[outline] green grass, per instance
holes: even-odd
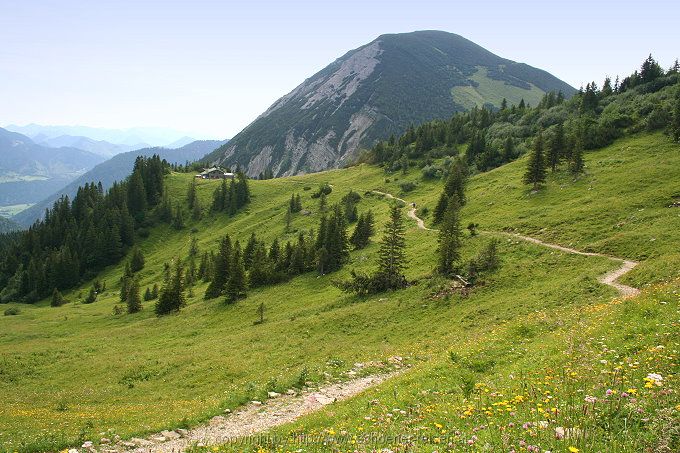
[[[230,307],[221,300],[203,301],[204,284],[197,285],[187,307],[178,314],[157,319],[150,302],[136,315],[113,315],[123,264],[106,269],[100,276],[108,288],[92,306],[76,302],[87,293],[89,283],[64,295],[71,303],[59,308],[49,308],[47,300],[33,306],[22,306],[20,315],[0,317],[0,450],[52,450],[101,437],[100,432],[115,432],[124,437],[197,423],[252,399],[262,398],[267,390],[284,390],[297,382],[306,367],[312,380],[324,380],[324,373],[341,379],[355,361],[382,361],[394,355],[407,356],[416,369],[400,379],[400,388],[418,405],[418,391],[446,378],[441,385],[454,387],[455,374],[447,375],[449,350],[463,356],[480,353],[496,362],[489,371],[504,379],[524,361],[538,365],[559,360],[567,333],[574,332],[574,341],[586,341],[577,323],[594,322],[588,307],[605,306],[616,295],[612,289],[596,283],[599,275],[618,266],[608,259],[575,256],[501,236],[502,268],[466,297],[431,298],[440,281],[431,277],[437,233],[418,230],[410,220],[407,235],[409,264],[408,277],[415,284],[405,290],[364,299],[343,294],[332,285],[332,280],[346,277],[352,268],[368,270],[375,264],[377,243],[351,255],[351,262],[339,273],[322,277],[309,273],[278,286],[251,291],[246,299]],[[564,244],[644,260],[632,282],[660,281],[677,271],[672,244],[677,244],[679,211],[663,207],[661,201],[678,192],[678,151],[661,136],[655,134],[618,142],[607,149],[587,154],[588,175],[576,181],[562,176],[552,177],[546,190],[532,195],[518,182],[524,165],[520,161],[472,178],[463,223],[475,220],[486,230],[513,229]],[[192,235],[197,238],[201,251],[215,248],[221,236],[227,232],[245,242],[253,230],[265,241],[295,239],[297,232],[284,233],[284,212],[292,191],[299,192],[310,215],[295,215],[293,230],[316,228],[319,217],[316,201],[309,197],[319,183],[328,182],[334,186],[328,203],[338,201],[350,188],[362,194],[373,188],[400,196],[398,185],[405,180],[417,182],[416,189],[402,197],[433,208],[441,184],[421,181],[415,168],[409,175],[385,175],[383,170],[365,165],[341,170],[251,183],[254,200],[237,217],[209,216],[178,231],[160,225],[140,244],[148,265],[140,273],[143,288],[161,280],[163,263],[186,255]],[[350,424],[362,420],[367,395],[299,422],[294,429],[335,427],[342,413]],[[379,225],[387,218],[388,201],[376,196],[363,196],[358,210],[373,209]],[[174,174],[166,179],[172,196],[183,200],[192,175]],[[629,221],[618,231],[597,226],[615,224],[629,208],[644,209],[645,221]],[[485,235],[465,239],[464,257],[473,257],[489,238]],[[203,206],[207,206],[217,181],[199,181],[198,193]],[[265,324],[254,325],[260,302],[266,304]],[[391,393],[389,383],[374,391],[382,395]],[[636,254],[638,244],[644,245],[646,255]],[[666,311],[658,311],[657,319],[665,319]],[[644,241],[652,233],[657,241]]]
[[[488,77],[488,70],[483,67],[478,67],[477,70],[469,79],[477,83],[477,86],[456,86],[450,90],[454,101],[469,110],[475,107],[481,107],[489,103],[500,108],[503,98],[507,99],[508,105],[518,105],[522,99],[531,106],[536,106],[541,100],[545,93],[540,89],[531,83],[531,89],[526,89],[510,85],[501,80],[495,80]]]

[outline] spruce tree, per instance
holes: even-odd
[[[508,136],[505,141],[503,149],[502,156],[504,162],[508,162],[512,161],[515,157],[515,151],[514,142],[512,137]]]
[[[227,282],[230,276],[230,268],[232,252],[231,240],[228,235],[221,240],[219,252],[215,259],[213,274],[211,281],[206,290],[204,298],[209,299],[215,298],[222,294],[225,288]]]
[[[153,299],[153,296],[150,288],[148,287],[146,287],[146,288],[143,299],[145,300],[143,301],[149,301]]]
[[[288,233],[289,231],[290,233],[292,218],[292,214],[290,206],[288,206],[285,213],[284,218],[285,225],[284,232]]]
[[[446,191],[442,191],[433,212],[433,222],[436,224],[440,223],[443,219],[444,215],[446,212],[449,198]]]
[[[178,311],[186,304],[184,293],[183,268],[179,259],[175,259],[174,271],[171,278],[166,279],[161,289],[159,297],[155,307],[155,313],[159,316]]]
[[[128,291],[126,303],[127,303],[127,310],[130,314],[139,312],[142,308],[142,303],[140,298],[139,289],[139,284],[137,280],[133,278],[130,282],[128,286]]]
[[[85,304],[90,304],[96,301],[97,297],[97,293],[94,288],[90,288],[90,290],[87,297],[86,298],[83,302]]]
[[[185,224],[184,223],[184,219],[182,210],[181,206],[177,203],[174,216],[173,218],[172,225],[175,229],[179,230],[184,228]]]
[[[555,172],[557,167],[559,164],[565,153],[565,143],[564,128],[563,123],[558,123],[555,127],[555,131],[550,143],[548,151],[548,163],[551,168],[552,172]]]
[[[524,176],[524,184],[532,184],[534,190],[538,189],[539,185],[545,182],[546,176],[546,171],[543,150],[543,140],[542,133],[540,130],[534,141],[533,148],[528,160],[527,169]]]
[[[144,182],[142,178],[141,171],[138,170],[133,172],[128,182],[127,191],[127,206],[130,212],[135,218],[140,219],[143,214],[146,210],[148,205]]]
[[[232,258],[229,278],[226,285],[226,299],[227,303],[232,303],[242,298],[246,297],[247,283],[246,275],[239,242],[236,241]]]
[[[53,307],[59,307],[65,304],[66,302],[62,295],[57,288],[54,288],[51,300],[51,304],[49,304]]]
[[[227,205],[226,206],[227,213],[231,216],[235,215],[238,209],[238,200],[237,195],[236,184],[233,178],[229,186],[229,191],[226,200]]]
[[[376,283],[382,290],[404,288],[407,284],[404,271],[406,266],[405,241],[405,228],[403,224],[403,217],[401,209],[398,205],[394,204],[391,208],[390,213],[390,218],[385,228],[379,252],[379,268],[376,277]]]
[[[137,246],[133,250],[132,255],[130,261],[130,269],[133,274],[143,269],[145,264],[145,260],[143,255],[141,251]]]
[[[443,275],[451,276],[455,273],[456,265],[460,258],[460,253],[462,232],[459,219],[459,206],[454,198],[448,205],[439,231],[438,272]]]
[[[159,296],[159,289],[158,284],[154,283],[151,293],[152,300],[153,299],[157,299]]]
[[[572,150],[570,163],[569,168],[573,175],[577,175],[583,172],[585,164],[583,157],[583,143],[579,136],[575,141],[574,149]]]
[[[202,216],[202,208],[200,202],[200,201],[197,197],[194,201],[191,212],[191,216],[193,220],[200,220]]]
[[[187,193],[187,199],[188,207],[191,211],[193,209],[197,198],[196,195],[196,178],[192,178],[192,180],[190,184],[189,185]]]

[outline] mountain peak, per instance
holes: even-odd
[[[519,103],[520,99],[535,105],[545,92],[562,90],[567,96],[574,92],[573,88],[545,71],[500,57],[459,35],[437,30],[423,30],[408,33],[384,34],[369,43],[348,52],[282,97],[226,145],[207,156],[206,160],[230,166],[240,165],[251,176],[256,176],[268,169],[278,176],[313,172],[341,166],[353,160],[360,150],[371,146],[378,140],[403,133],[410,125],[436,119],[450,117],[453,113],[484,105],[499,107],[504,97],[511,103]]]

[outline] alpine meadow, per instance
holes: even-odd
[[[179,140],[176,145],[123,151],[109,159],[73,148],[50,147],[46,138],[2,130],[7,175],[22,182],[22,191],[12,185],[12,196],[30,201],[23,214],[0,220],[0,452],[538,452],[680,452],[680,63],[665,67],[651,54],[628,74],[574,88],[546,71],[500,57],[458,35],[440,31],[384,34],[334,61],[281,98],[230,140]],[[36,198],[30,183],[39,172],[57,180],[68,170],[69,180]]]

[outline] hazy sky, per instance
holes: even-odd
[[[193,132],[194,136],[223,138],[233,136],[273,102],[345,52],[372,40],[381,34],[434,28],[460,34],[501,56],[542,68],[577,87],[592,79],[601,82],[605,75],[630,74],[650,52],[667,68],[680,54],[680,7],[676,1],[548,1],[401,0],[383,1],[229,1],[61,0],[0,0],[0,126],[12,123],[71,124],[105,127],[160,126]]]

